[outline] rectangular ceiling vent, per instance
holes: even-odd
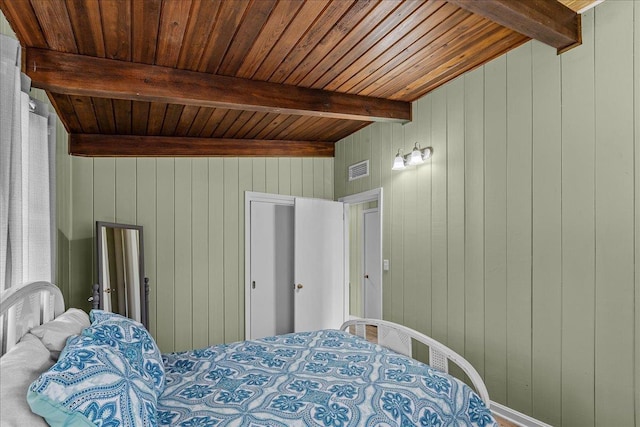
[[[369,160],[366,160],[349,166],[348,171],[349,181],[351,181],[368,176],[369,176]]]

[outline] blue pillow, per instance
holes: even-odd
[[[31,384],[27,394],[27,400],[33,412],[43,417],[51,426],[78,425],[113,427],[156,426],[157,394],[152,384],[140,374],[116,348],[98,342],[91,337],[76,336],[69,339],[63,353],[56,364]]]
[[[136,372],[153,384],[158,396],[163,392],[165,383],[165,374],[160,351],[157,345],[149,333],[141,323],[117,314],[100,310],[92,310],[89,315],[92,322],[90,327],[83,330],[82,335],[91,337],[98,342],[115,348],[122,353]]]

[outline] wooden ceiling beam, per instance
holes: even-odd
[[[581,18],[579,14],[556,0],[481,0],[446,0],[450,3],[475,14],[482,16],[517,32],[556,48],[560,53],[581,44]]]
[[[273,83],[151,65],[53,51],[45,49],[26,47],[25,64],[26,72],[32,80],[32,86],[52,92],[75,96],[83,96],[188,105],[202,107],[233,109],[351,120],[406,123],[411,120],[411,106],[409,102],[397,101]]]
[[[209,157],[217,156],[244,157],[334,157],[334,143],[326,141],[264,140],[215,138],[176,137],[162,136],[122,135],[87,134],[70,134],[69,139],[69,154],[78,156],[97,157]]]

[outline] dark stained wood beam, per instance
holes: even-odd
[[[43,49],[26,47],[25,71],[32,80],[32,86],[56,93],[71,95],[188,105],[204,107],[233,109],[365,121],[394,122],[403,123],[411,120],[411,106],[409,102],[397,101],[293,86],[210,74],[145,64],[59,52]]]
[[[482,16],[510,29],[554,47],[561,53],[571,48],[581,44],[581,18],[579,14],[556,0],[447,0],[448,2],[473,13]]]
[[[78,156],[97,157],[211,157],[215,156],[244,157],[334,157],[334,143],[325,141],[258,140],[242,139],[208,138],[153,136],[126,135],[80,134],[70,134],[69,139],[69,154]]]

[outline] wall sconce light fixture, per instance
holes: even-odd
[[[392,170],[404,170],[408,166],[413,166],[418,165],[423,163],[432,156],[433,152],[433,147],[420,148],[417,142],[416,142],[414,147],[410,154],[402,155],[399,148],[393,163]]]

